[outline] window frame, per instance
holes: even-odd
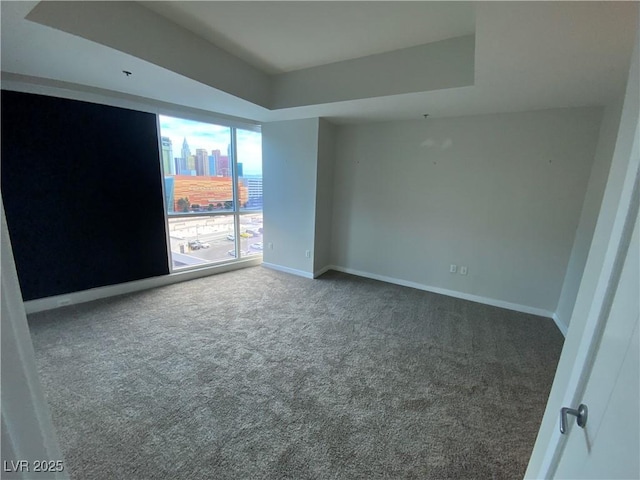
[[[241,122],[236,119],[227,119],[215,116],[207,116],[169,110],[157,110],[156,117],[158,144],[158,160],[160,164],[162,194],[165,225],[165,240],[167,245],[168,263],[170,274],[180,273],[197,270],[214,269],[220,267],[254,261],[258,258],[262,261],[263,253],[243,257],[240,249],[241,245],[240,236],[240,216],[252,213],[263,214],[263,205],[259,210],[247,211],[241,209],[239,195],[239,185],[237,149],[237,129],[262,133],[261,125]],[[160,116],[166,116],[223,127],[230,128],[230,158],[232,173],[233,209],[213,212],[207,211],[188,213],[169,213],[165,185],[165,177],[164,164],[162,156],[162,132],[160,122]],[[171,248],[169,225],[169,219],[178,218],[213,217],[218,216],[233,216],[234,229],[235,233],[234,247],[237,257],[218,261],[212,261],[199,265],[179,267],[174,267]]]

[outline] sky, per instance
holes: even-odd
[[[205,148],[210,156],[212,150],[220,150],[223,155],[227,154],[230,137],[230,128],[217,125],[160,115],[161,136],[168,137],[172,140],[173,157],[180,157],[184,138],[186,138],[192,155],[195,155],[196,149]],[[243,164],[243,175],[262,175],[262,167],[261,136],[259,132],[237,129],[238,162]]]

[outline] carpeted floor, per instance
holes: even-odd
[[[70,475],[74,479],[403,479],[515,479],[523,476],[538,429],[564,339],[551,320],[334,272],[312,281],[257,266],[157,289],[28,316],[38,364]]]

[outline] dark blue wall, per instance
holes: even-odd
[[[1,174],[2,196],[24,301],[162,275],[169,274],[166,242],[156,116],[148,113],[39,95],[2,91],[1,104]]]

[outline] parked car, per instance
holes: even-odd
[[[242,232],[240,235],[241,237],[246,238],[251,238],[252,236],[252,235],[246,232]]]
[[[255,237],[259,235],[259,233],[253,230],[247,228],[246,233],[252,236],[253,237]]]
[[[225,237],[229,240],[234,241],[235,239],[235,235],[231,234],[230,234]]]
[[[233,257],[236,257],[236,253],[235,249],[228,250],[227,254]]]
[[[250,245],[250,248],[257,250],[263,250],[263,244],[262,242],[258,242]]]
[[[210,248],[210,244],[207,242],[202,242],[198,240],[194,240],[196,241],[190,241],[189,243],[189,247],[193,250],[198,250],[204,248]]]

